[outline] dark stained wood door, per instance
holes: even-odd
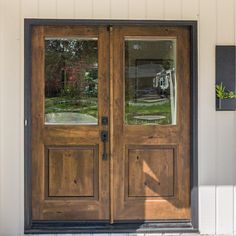
[[[109,50],[109,35],[106,27],[69,27],[37,26],[33,28],[32,37],[32,135],[32,220],[109,220],[109,160],[103,161],[103,143],[100,138],[101,131],[108,130],[108,126],[101,123],[101,116],[109,116]],[[107,151],[109,156],[109,148]]]
[[[112,35],[113,53],[113,78],[111,86],[113,97],[111,109],[112,114],[111,139],[113,175],[112,189],[113,203],[112,213],[114,221],[125,220],[154,220],[177,219],[190,219],[190,87],[189,32],[187,28],[161,27],[114,27]]]
[[[74,220],[78,221],[103,220],[113,223],[120,221],[183,219],[190,219],[190,61],[189,30],[184,27],[165,27],[115,26],[111,28],[92,26],[35,26],[32,33],[32,135],[32,220]],[[108,140],[104,143],[101,136],[103,130],[108,132]],[[104,148],[107,153],[107,159],[104,155]]]

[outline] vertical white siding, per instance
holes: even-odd
[[[110,18],[110,0],[93,0],[93,18],[97,19],[101,18],[106,19],[106,18]]]
[[[182,1],[180,0],[165,0],[164,3],[164,15],[166,20],[178,20],[182,19]]]
[[[164,18],[164,9],[165,3],[164,5],[164,0],[147,0],[146,7],[147,5],[146,15],[148,19],[163,20]]]
[[[75,3],[75,18],[80,19],[87,19],[92,18],[93,12],[93,1],[91,0],[85,0],[87,1],[81,0],[76,0]]]
[[[146,1],[144,0],[129,0],[129,18],[132,19],[145,19],[146,17]]]
[[[23,235],[23,184],[24,180],[23,143],[23,67],[24,38],[23,19],[28,17],[82,19],[155,19],[198,20],[199,24],[199,134],[199,208],[200,232],[204,234],[231,234],[236,233],[236,144],[236,112],[215,112],[215,44],[236,44],[236,0],[99,0],[0,0],[0,135],[0,235],[8,236]]]
[[[23,155],[20,155],[20,126],[21,128],[20,117],[21,112],[20,107],[20,83],[21,85],[20,76],[20,0],[16,0],[14,1],[3,1],[3,14],[4,18],[3,33],[3,43],[4,45],[2,49],[1,54],[3,53],[4,57],[2,64],[3,66],[2,77],[1,79],[3,88],[1,92],[2,96],[1,111],[1,117],[2,121],[0,130],[2,135],[1,144],[2,149],[1,152],[1,208],[0,212],[1,216],[1,231],[7,235],[16,235],[20,230],[20,222],[22,215],[20,208],[23,203],[20,199],[20,192],[23,186],[20,182],[20,159]]]
[[[215,93],[215,58],[216,28],[216,0],[200,0],[199,5],[199,59],[199,185],[200,183],[199,194],[200,199],[199,203],[200,207],[199,210],[200,216],[199,220],[201,232],[209,234],[215,234],[216,223],[215,221],[216,211],[215,207],[216,203],[215,195],[216,196],[215,188],[216,174],[216,130]]]
[[[114,19],[128,19],[129,11],[129,2],[126,0],[118,0],[120,1],[115,0],[111,0],[110,2],[111,6],[111,18]]]
[[[64,18],[73,19],[75,16],[75,1],[73,0],[57,0],[57,18],[62,18],[60,19]]]
[[[38,0],[38,16],[41,18],[56,18],[57,16],[57,0]]]
[[[217,180],[216,183],[217,187],[216,198],[216,234],[232,234],[233,232],[233,187],[233,177],[234,169],[236,166],[235,159],[236,155],[235,150],[236,139],[234,127],[234,112],[217,112],[216,117],[216,125],[217,129],[216,138],[217,136],[216,145],[216,150],[217,154],[216,163],[216,176]],[[217,44],[231,45],[235,45],[235,23],[234,0],[229,0],[219,1],[216,2],[217,18],[217,36],[216,40]]]
[[[4,58],[3,53],[0,53],[0,131],[2,126],[3,125],[1,113],[3,104],[2,105],[3,97],[3,64]],[[0,39],[0,51],[3,51],[3,41],[4,43],[3,37],[3,33],[2,33],[4,28],[3,25],[3,2],[4,1],[0,0]],[[1,169],[2,163],[3,149],[2,144],[3,134],[4,133],[0,132],[0,186],[2,186],[3,179],[2,178],[2,167]],[[3,188],[0,187],[0,210],[2,206],[2,194]],[[2,216],[0,213],[0,230],[2,227]]]

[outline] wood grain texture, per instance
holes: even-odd
[[[103,145],[100,139],[100,131],[109,127],[102,127],[100,120],[102,116],[109,116],[109,93],[108,68],[100,65],[108,65],[108,54],[109,36],[105,27],[46,27],[33,27],[32,52],[32,147],[32,170],[33,176],[32,183],[32,192],[33,220],[107,220],[109,217],[109,161],[102,161]],[[58,37],[66,36],[71,37],[76,35],[82,37],[98,37],[98,102],[99,123],[97,126],[81,125],[44,125],[44,38],[49,36]],[[96,147],[96,152],[94,148],[88,149],[88,146]],[[49,151],[44,152],[50,146]]]
[[[49,175],[45,177],[46,185],[48,180],[48,197],[89,197],[93,197],[98,195],[97,181],[98,179],[98,163],[97,150],[92,146],[82,146],[80,147],[49,147],[46,151],[45,156],[47,164],[46,165],[46,171]]]
[[[149,27],[148,29],[143,27],[116,27],[114,30],[113,39],[116,46],[112,54],[117,55],[114,59],[114,83],[113,106],[113,119],[115,128],[113,132],[113,158],[114,166],[117,166],[114,170],[114,206],[114,216],[116,220],[140,220],[144,219],[148,220],[163,219],[186,219],[190,218],[190,201],[189,197],[190,189],[190,163],[189,142],[190,138],[189,134],[190,126],[190,106],[189,99],[190,93],[189,89],[190,83],[189,46],[189,33],[187,29],[183,28],[161,28]],[[169,125],[165,126],[160,126],[124,125],[124,99],[124,83],[123,77],[124,53],[124,40],[125,36],[154,36],[171,37],[177,39],[177,82],[178,86],[177,109],[177,125],[173,126]],[[125,186],[128,181],[125,171],[127,156],[125,145],[150,145],[173,144],[178,145],[177,158],[177,172],[178,174],[176,178],[177,191],[172,199],[167,199],[147,201],[136,199],[129,200],[125,191]],[[143,181],[142,174],[136,174],[137,180]]]
[[[126,159],[126,179],[128,179],[126,186],[128,198],[133,197],[142,197],[145,199],[149,199],[152,197],[169,197],[174,196],[174,192],[176,176],[175,177],[176,167],[176,154],[174,149],[170,147],[159,146],[149,145],[143,146],[139,145],[135,147],[133,146],[127,148]]]

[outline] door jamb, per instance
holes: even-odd
[[[84,20],[50,19],[34,19],[28,18],[24,20],[24,217],[25,233],[106,233],[113,232],[120,233],[137,232],[141,233],[156,232],[176,232],[180,233],[187,232],[198,232],[199,223],[198,214],[198,141],[198,78],[197,21],[153,20]],[[50,25],[63,26],[67,25],[100,26],[139,26],[188,27],[190,31],[190,78],[190,110],[191,114],[190,133],[190,183],[191,191],[190,195],[191,203],[191,220],[172,220],[153,222],[122,222],[111,225],[107,222],[79,222],[69,221],[65,222],[61,221],[32,221],[31,186],[31,72],[32,60],[31,51],[32,46],[31,44],[32,28],[39,25],[43,26]]]

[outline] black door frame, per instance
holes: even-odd
[[[198,127],[198,80],[197,27],[197,21],[153,20],[84,20],[50,19],[25,19],[24,22],[24,185],[24,216],[25,234],[38,233],[36,234],[45,233],[121,233],[161,233],[174,232],[179,233],[198,232],[199,223],[198,214]],[[190,183],[191,191],[191,220],[170,220],[150,222],[139,222],[133,221],[116,223],[110,226],[109,222],[67,221],[38,221],[32,220],[31,189],[31,116],[31,68],[32,64],[31,51],[32,46],[31,43],[32,28],[39,25],[43,26],[50,25],[62,26],[69,25],[78,25],[89,26],[93,25],[100,26],[116,26],[120,25],[129,26],[141,26],[174,27],[188,27],[190,31],[190,51],[191,67],[190,71],[191,79],[190,85],[191,123],[191,140],[190,144],[191,148],[190,174],[191,179]]]

